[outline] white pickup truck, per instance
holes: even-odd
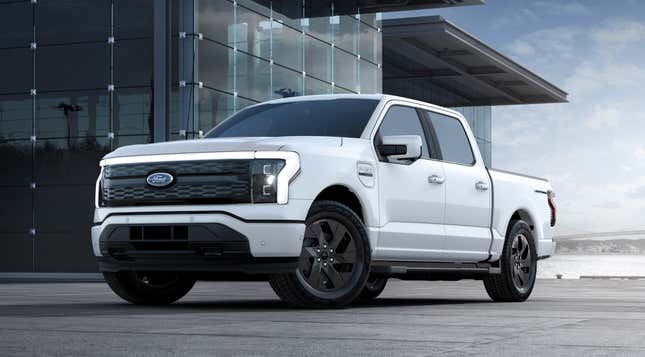
[[[96,207],[91,234],[94,252],[108,285],[123,299],[140,304],[170,304],[185,295],[197,280],[268,280],[280,299],[299,306],[336,306],[379,296],[389,278],[425,280],[481,279],[493,301],[525,301],[533,290],[538,259],[549,257],[555,248],[551,233],[556,219],[551,185],[545,180],[486,168],[466,119],[457,112],[426,103],[387,95],[324,95],[282,99],[251,106],[228,118],[200,139],[121,147],[103,158],[96,186]]]

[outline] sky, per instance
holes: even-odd
[[[567,92],[570,102],[566,104],[503,106],[493,108],[493,167],[548,178],[554,187],[559,211],[555,235],[645,229],[645,0],[534,1],[514,0],[487,0],[485,5],[402,13],[395,16],[440,15]]]

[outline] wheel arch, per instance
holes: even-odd
[[[340,184],[333,184],[325,188],[318,193],[312,203],[318,201],[325,200],[338,202],[346,206],[355,213],[367,227],[366,216],[363,208],[364,206],[358,194],[346,185]]]

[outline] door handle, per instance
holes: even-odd
[[[480,181],[476,183],[476,189],[483,191],[484,191],[488,190],[489,186],[487,183]]]
[[[432,175],[428,177],[428,182],[434,184],[443,184],[445,180],[445,178],[437,175]]]

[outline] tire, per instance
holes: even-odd
[[[388,279],[387,277],[370,275],[370,276],[359,296],[359,299],[366,300],[372,300],[377,298],[384,290],[386,286]]]
[[[291,305],[301,307],[337,307],[349,304],[359,296],[369,276],[371,253],[367,231],[358,216],[345,205],[332,201],[318,201],[313,203],[307,219],[302,251],[297,270],[292,273],[271,275],[269,281],[271,286],[280,299]]]
[[[484,278],[484,284],[487,292],[491,299],[497,302],[521,302],[526,300],[530,295],[535,284],[537,264],[537,254],[534,239],[528,224],[520,220],[510,222],[502,253],[500,260],[501,274],[496,274],[490,275]]]
[[[134,304],[145,305],[161,305],[173,303],[187,294],[195,284],[195,280],[185,273],[173,272],[147,272],[122,271],[118,272],[104,272],[103,275],[110,288],[119,296],[125,300]]]

